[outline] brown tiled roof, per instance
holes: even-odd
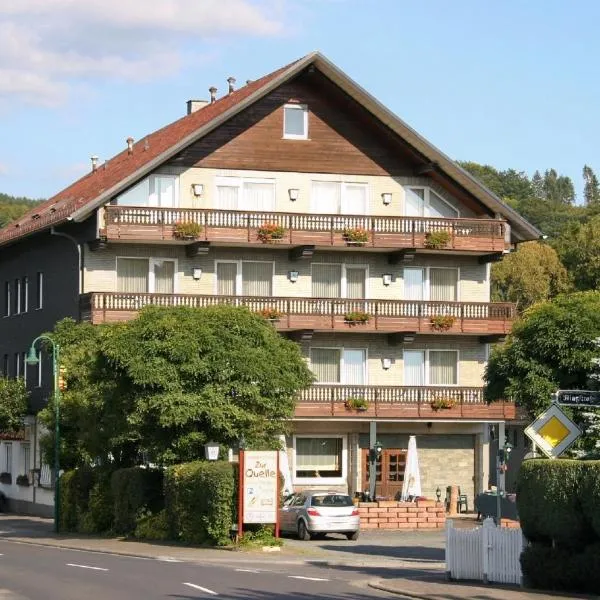
[[[186,137],[206,125],[262,88],[299,61],[295,61],[234,91],[199,110],[183,117],[176,121],[146,136],[134,144],[132,154],[126,149],[75,182],[45,202],[36,206],[19,219],[0,230],[0,244],[4,244],[15,239],[64,221],[76,210],[91,202],[101,194],[155,159]]]

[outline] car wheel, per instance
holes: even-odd
[[[307,529],[305,522],[301,519],[298,524],[298,535],[299,539],[303,541],[307,541],[311,539],[310,533]]]
[[[346,533],[346,536],[348,540],[356,541],[359,537],[359,531],[356,531],[352,532]]]

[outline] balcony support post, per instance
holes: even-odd
[[[369,492],[370,500],[375,502],[376,486],[376,477],[377,461],[372,458],[376,452],[377,434],[377,422],[374,420],[370,421],[369,436]]]

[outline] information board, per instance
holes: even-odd
[[[252,451],[248,450],[244,453],[243,466],[243,523],[277,523],[278,493],[278,476],[277,472],[278,466],[277,462],[278,455],[277,451]]]

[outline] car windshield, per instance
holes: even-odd
[[[352,500],[349,495],[335,494],[326,494],[328,495],[317,496],[313,496],[311,502],[312,506],[321,506],[344,507],[348,507],[353,505]]]

